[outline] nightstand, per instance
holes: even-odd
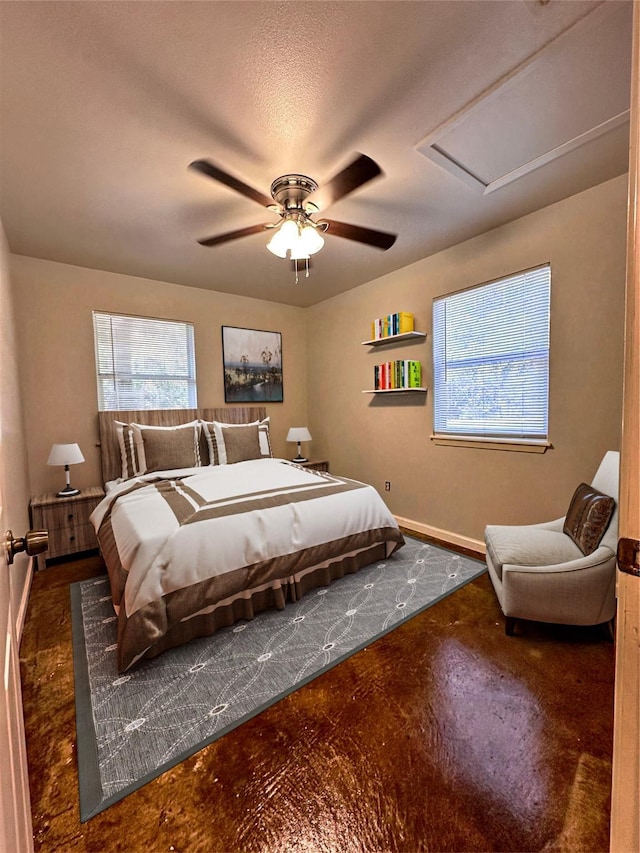
[[[38,568],[45,568],[47,559],[72,555],[99,548],[93,526],[89,520],[91,514],[105,493],[101,487],[92,487],[83,490],[77,495],[69,497],[58,497],[54,494],[46,494],[34,497],[30,501],[31,526],[35,529],[46,529],[49,533],[49,550],[38,557]]]
[[[325,472],[329,472],[329,464],[327,460],[311,459],[310,458],[307,462],[299,463],[302,467]]]

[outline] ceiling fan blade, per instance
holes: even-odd
[[[380,167],[369,157],[360,153],[353,162],[327,182],[322,184],[319,190],[312,194],[309,199],[321,209],[325,209],[371,180],[382,174]]]
[[[201,245],[209,247],[213,246],[264,231],[267,226],[263,224],[260,224],[236,230],[212,237],[198,240],[197,242]]]
[[[323,219],[328,225],[327,233],[336,236],[341,237],[363,243],[384,250],[389,249],[395,242],[397,235],[386,232],[376,230],[337,221]]]
[[[264,206],[268,206],[273,204],[273,199],[265,195],[238,179],[215,166],[206,160],[196,160],[189,164],[189,167],[221,183]]]

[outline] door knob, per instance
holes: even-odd
[[[9,530],[5,532],[5,544],[6,558],[8,563],[12,565],[15,555],[23,550],[30,556],[34,556],[44,552],[48,549],[48,530],[29,530],[26,534],[24,538],[14,538],[11,530]]]

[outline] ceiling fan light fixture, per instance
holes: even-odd
[[[305,224],[301,225],[297,214],[286,216],[267,245],[267,249],[275,255],[282,258],[288,257],[292,260],[304,260],[319,251],[324,246],[324,239],[315,227],[307,221]]]
[[[298,238],[298,229],[297,224],[292,218],[287,218],[278,226],[273,236],[267,245],[267,249],[275,255],[282,258],[286,258],[291,246],[295,245]]]
[[[310,256],[300,236],[291,245],[289,249],[289,258],[294,261],[301,260],[308,260]]]
[[[296,219],[290,217],[284,219],[279,229],[279,231],[283,239],[289,244],[295,242],[299,236],[299,227]]]
[[[317,253],[324,245],[324,239],[316,228],[309,224],[307,224],[302,229],[300,236],[301,243],[303,244],[309,255]]]
[[[281,258],[286,259],[287,255],[287,248],[283,246],[282,240],[277,240],[277,233],[270,241],[267,245],[267,249],[273,254]]]

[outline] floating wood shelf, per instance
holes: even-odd
[[[405,340],[421,338],[425,338],[427,333],[418,331],[412,331],[399,334],[386,336],[385,337],[361,342],[364,346],[379,346],[391,343],[404,341]]]
[[[424,387],[417,387],[415,388],[403,388],[381,389],[375,389],[365,390],[361,392],[367,394],[369,393],[374,394],[397,393],[426,392],[428,388]]]

